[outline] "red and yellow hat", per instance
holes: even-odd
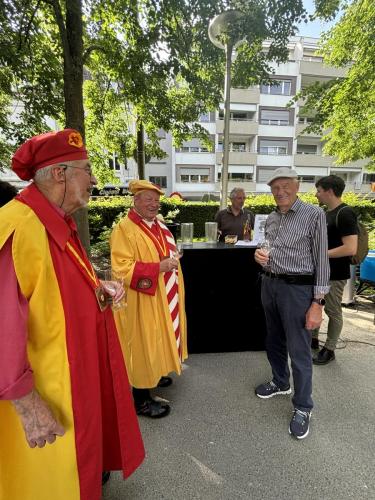
[[[58,163],[65,161],[84,160],[88,159],[88,154],[83,142],[81,134],[77,130],[71,129],[66,129],[56,132],[48,132],[31,138],[21,145],[15,153],[12,159],[12,169],[22,180],[29,180],[33,179],[37,170]]]

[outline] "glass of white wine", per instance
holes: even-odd
[[[178,260],[182,258],[184,251],[184,247],[182,241],[181,242],[180,240],[176,242],[176,250],[174,253],[174,258],[178,259]]]
[[[124,284],[124,278],[120,275],[111,269],[104,270],[104,284],[103,282],[104,289],[107,293],[107,303],[112,306],[112,309],[117,310],[127,306],[126,297],[126,292]],[[113,299],[114,294],[115,295],[118,288],[116,285],[116,283],[124,288],[124,296],[120,300],[115,302]]]
[[[269,239],[265,238],[265,239],[261,241],[258,245],[258,249],[260,249],[264,255],[268,256],[268,260],[266,264],[264,265],[269,265],[269,258],[272,248],[272,246]]]

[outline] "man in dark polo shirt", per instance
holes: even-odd
[[[248,223],[252,229],[254,226],[254,214],[246,208],[243,208],[246,197],[245,192],[243,188],[233,188],[230,194],[231,205],[228,208],[218,211],[215,216],[215,220],[218,224],[218,229],[220,233],[219,241],[225,242],[225,235],[237,235],[239,241],[240,240],[244,239],[244,232],[245,224]]]

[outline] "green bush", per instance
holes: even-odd
[[[132,196],[114,197],[97,198],[89,202],[89,221],[92,245],[104,241],[109,233],[115,219],[132,205]],[[180,210],[175,219],[176,223],[189,222],[194,222],[194,237],[200,238],[204,236],[204,222],[213,221],[216,213],[219,209],[219,202],[204,202],[184,201],[162,197],[160,213],[165,217],[169,211]],[[366,198],[360,197],[353,193],[346,193],[343,197],[343,201],[352,207],[370,231],[370,248],[375,248],[375,228],[374,224],[375,212],[375,204]],[[276,207],[273,198],[269,193],[260,195],[252,195],[246,198],[245,206],[257,214],[264,214],[269,213]],[[313,192],[300,194],[299,198],[308,203],[317,204],[317,200]]]

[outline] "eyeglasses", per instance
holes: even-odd
[[[58,165],[65,168],[63,169],[70,168],[74,168],[85,171],[89,176],[90,177],[92,177],[94,175],[92,171],[91,167],[87,166],[82,168],[80,167],[64,164],[60,164]]]

